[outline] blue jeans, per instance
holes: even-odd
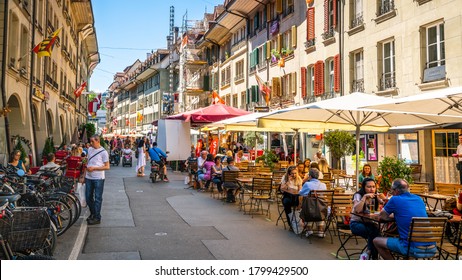
[[[352,233],[367,239],[367,245],[369,250],[371,254],[371,258],[375,260],[378,259],[378,252],[373,243],[374,238],[379,236],[380,234],[378,227],[375,224],[371,223],[365,223],[352,221],[350,224],[350,228]]]
[[[90,212],[93,218],[99,220],[101,219],[101,213],[100,215],[102,204],[103,199],[104,179],[90,179],[86,178],[85,180],[86,188],[86,198],[87,204],[90,210]]]
[[[430,258],[434,256],[437,252],[437,247],[435,242],[427,244],[423,244],[423,246],[417,246],[411,243],[409,250],[409,256],[415,258]],[[387,245],[388,249],[392,251],[397,252],[403,255],[406,255],[408,250],[408,246],[407,242],[398,238],[387,238]]]

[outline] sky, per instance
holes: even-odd
[[[181,28],[183,17],[187,11],[187,20],[199,20],[203,19],[204,12],[212,13],[216,5],[223,4],[225,0],[100,0],[92,0],[92,4],[95,21],[95,26],[101,62],[94,70],[90,80],[90,90],[96,92],[105,92],[112,82],[115,73],[123,71],[125,67],[131,65],[138,59],[145,61],[147,53],[160,48],[167,48],[166,38],[169,34],[169,27],[170,5],[175,7],[175,26]]]

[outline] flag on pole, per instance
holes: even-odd
[[[51,56],[51,53],[54,45],[62,28],[60,28],[54,32],[48,37],[34,47],[33,52],[35,52],[36,53],[38,57],[49,56]]]
[[[271,88],[265,84],[261,78],[255,73],[255,76],[259,89],[262,93],[264,98],[267,105],[268,107],[269,105],[271,93]]]
[[[220,97],[216,91],[213,91],[212,94],[212,104],[225,104],[225,101],[221,98]]]
[[[83,82],[74,92],[74,94],[77,98],[80,97],[80,96],[86,87],[87,83],[85,82]]]
[[[115,118],[113,118],[112,123],[113,126],[117,126],[118,122],[119,121]]]

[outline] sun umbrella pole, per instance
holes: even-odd
[[[356,127],[356,160],[355,175],[353,176],[356,176],[356,186],[353,187],[357,190],[357,187],[359,183],[359,164],[360,146],[360,127],[358,124]]]
[[[296,167],[297,163],[297,143],[298,133],[298,129],[294,129],[295,132],[294,137],[294,158],[293,163]]]

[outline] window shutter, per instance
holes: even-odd
[[[291,92],[293,96],[296,96],[297,92],[297,77],[296,72],[293,72],[290,77],[291,79]]]
[[[271,59],[271,42],[269,39],[266,43],[266,58],[267,60]]]
[[[267,16],[267,11],[268,7],[266,5],[263,11],[262,12],[263,21],[262,19],[262,25],[265,26],[265,23],[268,21]]]
[[[277,39],[277,50],[279,54],[281,52],[282,40],[282,34],[278,34]]]
[[[272,87],[273,85],[272,92],[273,94],[279,97],[281,97],[282,94],[281,89],[281,78],[279,77],[273,77],[272,80]]]
[[[301,93],[303,99],[304,97],[305,99],[307,90],[306,86],[307,72],[307,68],[305,67],[301,67]]]
[[[263,52],[262,56],[263,60],[267,59],[267,42],[265,42],[262,47],[262,52]]]
[[[329,28],[329,2],[328,0],[324,0],[324,32],[328,32]]]
[[[336,92],[340,92],[340,56],[338,53],[334,58],[334,91]]]
[[[254,56],[255,58],[254,57],[255,61],[255,65],[258,65],[259,63],[259,49],[257,48],[253,51],[255,52]]]
[[[333,5],[332,10],[333,8],[333,18],[332,27],[335,28],[337,23],[337,0],[333,0],[335,1],[332,1]]]
[[[318,96],[323,94],[324,92],[324,62],[322,61],[317,61],[315,65],[314,73],[315,71],[314,92],[315,96]]]
[[[315,9],[314,7],[307,9],[307,41],[313,40],[315,37]]]
[[[257,12],[254,17],[254,30],[258,29],[259,25],[259,15]]]
[[[254,102],[258,102],[258,86],[253,85],[252,87],[251,85],[251,101]]]
[[[267,22],[270,22],[271,20],[271,8],[270,4],[267,4],[266,7],[266,18]]]
[[[291,32],[292,34],[291,33],[292,39],[292,48],[295,49],[297,45],[297,27],[298,26],[294,25],[293,24]]]
[[[283,7],[282,2],[284,0],[276,0],[276,12],[279,14],[283,13],[282,12]]]
[[[249,104],[250,104],[251,100],[251,91],[248,87],[248,89],[246,89],[246,103]]]
[[[253,87],[255,92],[255,102],[259,103],[260,101],[260,91],[258,85],[254,85]]]

